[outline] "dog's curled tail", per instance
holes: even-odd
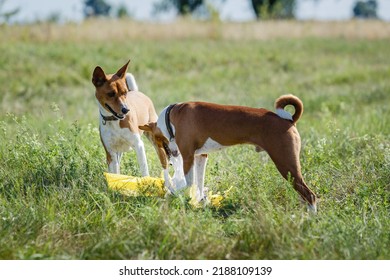
[[[139,91],[138,86],[134,77],[131,73],[126,73],[126,82],[129,90],[132,91]]]
[[[301,100],[297,97],[291,94],[287,94],[289,95],[284,95],[278,98],[275,102],[276,114],[280,117],[284,119],[290,120],[295,124],[301,116],[303,112],[303,104]],[[285,106],[288,106],[286,105],[290,105],[294,106],[295,110],[295,111],[294,115],[292,115],[288,112],[284,110]]]

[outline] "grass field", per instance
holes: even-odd
[[[278,22],[235,24],[186,22],[179,24],[156,25],[109,21],[95,21],[77,25],[0,26],[0,259],[390,259],[390,24],[378,22],[320,23]],[[284,181],[267,155],[255,153],[253,147],[238,146],[210,155],[205,184],[214,192],[231,190],[222,207],[192,208],[187,196],[165,198],[126,197],[108,190],[103,174],[106,169],[104,150],[100,143],[98,128],[98,114],[91,77],[94,67],[99,64],[109,73],[115,71],[128,60],[132,59],[130,70],[135,76],[141,90],[151,97],[158,112],[170,103],[194,100],[272,108],[276,98],[285,93],[292,93],[300,97],[306,109],[297,126],[302,139],[301,164],[306,183],[319,195],[318,215],[310,215],[298,201],[298,196],[288,182]],[[133,151],[123,156],[122,174],[140,175]],[[156,155],[150,144],[145,140],[148,159],[152,175],[159,176],[161,169]]]

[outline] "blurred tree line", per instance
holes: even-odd
[[[298,0],[247,0],[257,19],[285,19],[294,18],[296,5]],[[199,11],[203,12],[203,13],[211,10],[211,14],[219,12],[210,4],[218,2],[222,4],[228,0],[159,0],[154,7],[157,12],[165,12],[169,10],[175,10],[178,15],[183,16],[189,15]],[[125,5],[123,4],[116,9],[116,14],[112,13],[112,7],[108,2],[110,0],[84,0],[84,14],[86,18],[102,16],[112,16],[120,18],[123,17],[131,17],[131,13],[127,9]],[[354,18],[377,18],[377,11],[378,5],[376,0],[356,0],[353,9]],[[7,22],[20,11],[20,8],[4,11],[4,5],[7,0],[0,0],[0,22]],[[300,0],[303,1],[320,1],[318,0]],[[56,19],[61,16],[56,15]]]
[[[295,11],[297,0],[250,0],[251,7],[257,19],[285,19],[294,18]],[[216,1],[204,0],[160,0],[155,6],[156,12],[163,12],[174,9],[181,16],[192,14],[203,7],[210,7],[210,2],[214,2]],[[354,17],[359,18],[377,18],[377,0],[360,0],[355,2],[353,9]],[[85,7],[84,11],[86,17],[97,16],[108,16],[110,12],[111,6],[104,0],[84,0]],[[121,17],[129,15],[124,5],[119,8],[117,15]],[[219,0],[219,2],[226,2],[226,0]],[[319,1],[317,0],[305,0],[308,1]]]
[[[250,0],[250,3],[256,18],[293,18],[296,0]],[[203,0],[161,0],[155,4],[155,10],[158,12],[165,12],[173,9],[181,16],[192,14],[203,7],[209,8],[211,1]],[[84,13],[86,17],[103,16],[107,16],[110,14],[111,6],[104,0],[85,0],[84,3],[85,6]],[[118,16],[123,15],[127,15],[130,14],[124,10],[126,10],[125,6],[121,6],[118,12]],[[219,2],[226,2],[226,0],[219,0]]]

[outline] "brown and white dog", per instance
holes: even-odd
[[[196,198],[200,202],[204,197],[204,176],[208,153],[219,149],[238,144],[251,144],[255,146],[257,152],[264,150],[268,153],[282,176],[286,179],[291,176],[294,189],[298,192],[301,198],[307,202],[310,210],[316,212],[316,196],[307,186],[302,176],[299,158],[301,143],[300,136],[295,125],[303,111],[303,105],[300,99],[292,95],[283,95],[275,101],[276,113],[262,108],[255,108],[240,106],[232,106],[201,102],[188,102],[170,105],[163,110],[156,122],[152,122],[140,127],[140,128],[153,134],[153,139],[155,143],[164,172],[165,185],[173,193],[193,184],[197,185]],[[168,160],[172,155],[171,162],[182,164],[185,180],[175,182],[171,182],[168,171]],[[293,105],[296,110],[293,116],[283,108],[288,105]]]
[[[114,74],[106,75],[102,68],[98,66],[93,70],[92,82],[96,89],[95,95],[98,101],[100,122],[99,127],[101,140],[106,152],[108,171],[112,173],[120,173],[120,162],[123,152],[129,151],[132,146],[135,150],[140,169],[143,176],[148,176],[149,172],[145,152],[144,144],[141,138],[143,131],[139,129],[139,126],[150,122],[156,122],[157,116],[152,101],[145,95],[138,91],[138,87],[133,76],[127,72],[129,61]]]

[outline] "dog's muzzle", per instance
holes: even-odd
[[[163,143],[163,147],[166,154],[169,160],[171,158],[172,154],[172,153],[168,146],[164,141]]]
[[[122,106],[121,113],[123,114],[119,114],[112,109],[107,103],[105,103],[105,107],[113,114],[113,116],[119,120],[123,120],[125,117],[125,116],[129,111],[129,109],[124,106]]]
[[[179,154],[180,153],[176,150],[172,151],[169,147],[167,143],[163,142],[163,146],[164,150],[167,155],[168,159],[170,159],[173,155],[173,157],[177,157]]]

